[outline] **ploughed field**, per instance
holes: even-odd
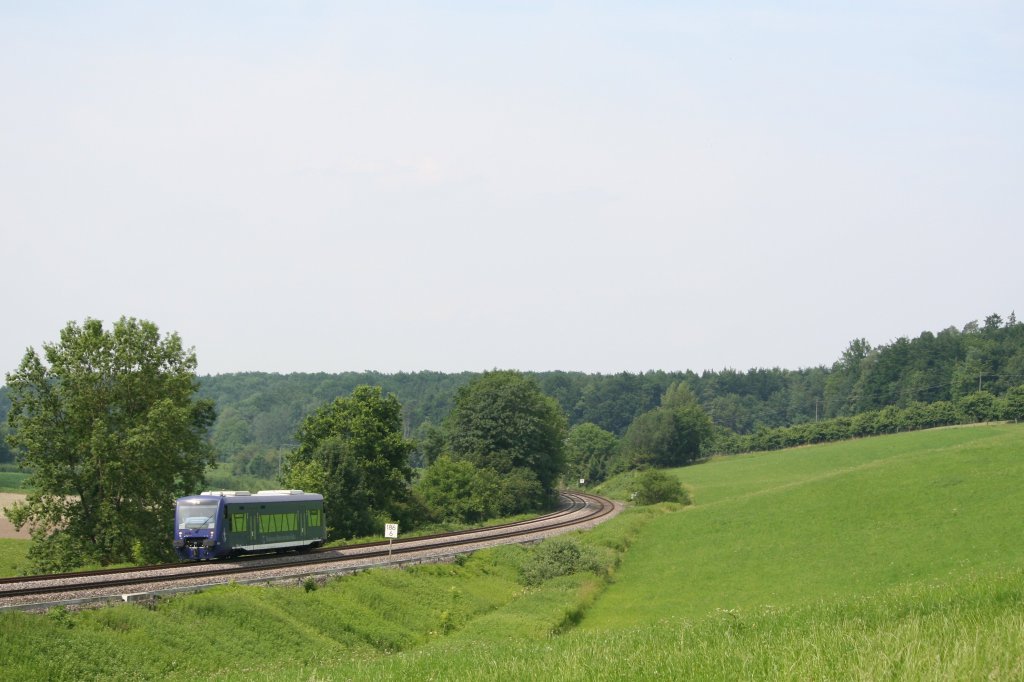
[[[30,534],[27,527],[20,530],[16,530],[13,524],[7,519],[2,510],[5,507],[25,499],[25,495],[21,493],[10,493],[0,492],[0,539],[22,539],[26,540],[30,538]]]
[[[633,509],[549,553],[537,548],[507,547],[481,552],[459,563],[396,571],[373,571],[304,588],[230,587],[161,602],[151,608],[129,605],[77,613],[0,613],[0,670],[14,679],[166,678],[175,679],[918,679],[1022,679],[1024,667],[1024,424],[941,429],[722,459],[673,471],[692,490],[695,506]],[[606,484],[604,494],[629,493],[628,478]],[[556,578],[555,562],[577,568]]]

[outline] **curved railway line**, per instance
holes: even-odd
[[[577,492],[563,492],[563,506],[555,512],[529,520],[487,527],[398,540],[389,545],[387,541],[320,549],[298,554],[258,555],[222,561],[163,565],[0,579],[0,610],[16,609],[37,610],[60,604],[85,604],[118,600],[133,601],[157,594],[199,590],[229,582],[247,583],[295,582],[311,577],[355,572],[376,566],[399,565],[442,561],[455,555],[499,544],[531,542],[554,534],[593,526],[609,517],[620,508],[605,498]]]

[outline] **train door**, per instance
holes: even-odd
[[[248,532],[247,546],[254,549],[257,543],[258,535],[259,514],[255,507],[251,507],[247,512]]]
[[[247,549],[253,545],[254,531],[254,515],[252,511],[247,509],[247,505],[232,505],[227,508],[227,524],[229,531],[228,537],[230,549],[234,551]]]

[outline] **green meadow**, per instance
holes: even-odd
[[[23,483],[28,477],[27,473],[11,471],[0,471],[0,492],[26,493],[27,489],[23,487]]]
[[[1024,678],[1024,456],[1024,426],[1003,424],[941,429],[721,459],[673,471],[692,493],[694,506],[665,505],[632,509],[591,531],[562,540],[588,558],[587,569],[538,582],[522,579],[542,560],[543,548],[507,547],[478,553],[455,563],[397,571],[379,571],[291,588],[222,587],[199,595],[162,600],[149,607],[123,605],[86,612],[0,613],[0,679],[209,679],[254,680],[436,679],[440,680],[881,679],[947,680]],[[606,483],[607,493],[629,494],[628,477]]]
[[[619,627],[659,617],[694,617],[716,610],[799,604],[825,598],[865,595],[884,588],[951,578],[969,571],[998,571],[1024,565],[1024,427],[1013,425],[988,425],[968,428],[947,428],[735,457],[674,471],[689,488],[696,504],[681,514],[663,517],[647,526],[605,595],[588,616],[586,627]]]

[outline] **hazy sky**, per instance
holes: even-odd
[[[855,336],[876,344],[1014,310],[1024,318],[1024,4],[1017,2],[419,2],[55,3],[0,0],[0,373],[16,368],[26,348],[55,340],[66,322],[131,316],[150,320],[196,349],[202,374],[248,371],[580,370],[594,372],[830,365]]]

